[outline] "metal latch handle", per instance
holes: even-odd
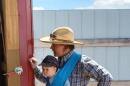
[[[18,74],[16,75],[21,75],[23,71],[22,67],[20,66],[21,67],[16,67],[14,70],[14,71],[3,74],[1,75],[6,75],[9,76],[14,75]]]

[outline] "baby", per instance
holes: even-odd
[[[58,66],[59,62],[58,61],[54,56],[48,55],[45,57],[46,58],[42,60],[44,61],[40,62],[42,63],[38,65],[41,66],[42,66],[42,72],[37,68],[36,64],[37,62],[35,58],[31,58],[30,61],[31,65],[34,70],[35,75],[38,80],[44,83],[46,83],[46,86],[50,86],[50,85],[52,82],[54,77],[58,70]],[[63,86],[70,86],[69,80],[66,80],[65,85]]]

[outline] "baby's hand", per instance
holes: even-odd
[[[33,57],[29,59],[29,61],[33,69],[36,68],[37,64],[37,61],[35,57]]]

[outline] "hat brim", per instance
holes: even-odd
[[[51,40],[50,37],[51,36],[48,36],[40,38],[40,41],[46,43],[61,44],[72,45],[78,44],[76,45],[80,44],[78,45],[82,45],[84,44],[78,41],[68,42],[67,42],[55,40]]]
[[[57,65],[51,64],[40,63],[38,66],[47,67],[53,67],[51,66],[59,67]]]

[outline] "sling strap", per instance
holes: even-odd
[[[55,76],[53,81],[51,85],[52,86],[64,86],[65,82],[71,74],[77,63],[81,57],[81,55],[76,53],[77,52],[73,52],[72,54],[64,66],[64,67],[59,70]]]

